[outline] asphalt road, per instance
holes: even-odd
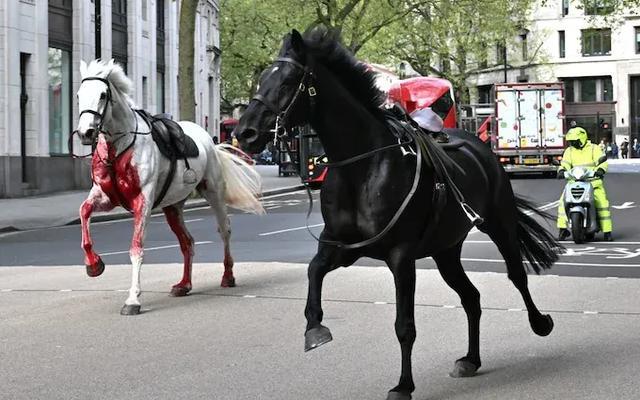
[[[612,208],[615,241],[611,243],[599,241],[582,245],[566,242],[567,252],[548,274],[611,277],[640,277],[640,174],[608,174],[606,184],[612,206],[627,206],[621,209]],[[276,262],[308,263],[315,253],[316,244],[305,228],[308,200],[304,191],[266,198],[265,205],[268,215],[256,216],[233,212],[232,217],[232,254],[237,262]],[[83,255],[79,245],[80,237],[79,225],[56,228],[19,232],[0,235],[0,266],[46,266],[82,264]],[[130,219],[92,224],[92,232],[96,250],[101,254],[106,264],[128,264],[128,246],[132,225]],[[186,211],[185,220],[197,244],[195,262],[221,262],[222,248],[215,221],[207,208]],[[183,260],[176,240],[162,216],[155,216],[149,225],[145,246],[145,263],[178,263]],[[476,231],[469,235],[463,250],[463,263],[467,271],[482,271],[505,272],[503,260],[493,244],[486,235]],[[515,192],[533,199],[535,203],[555,214],[554,202],[558,199],[564,183],[558,180],[521,176],[512,180]],[[308,224],[316,234],[320,232],[322,221],[315,193],[316,205]],[[379,260],[361,259],[356,265],[367,266],[382,266]],[[418,261],[418,268],[435,268],[435,264],[429,259]],[[549,225],[555,234],[555,226]]]
[[[149,227],[142,278],[142,315],[127,318],[117,314],[127,295],[130,275],[127,245],[132,232],[130,220],[95,224],[92,229],[96,245],[108,265],[104,274],[95,280],[85,275],[78,226],[12,233],[0,236],[0,400],[136,399],[295,400],[361,400],[384,399],[387,391],[397,383],[400,369],[400,354],[394,331],[395,296],[391,274],[378,260],[360,260],[358,268],[339,269],[327,276],[323,290],[324,322],[332,330],[334,341],[310,353],[303,353],[304,309],[307,287],[306,266],[316,246],[304,227],[306,200],[304,192],[267,199],[268,215],[259,217],[237,213],[231,217],[234,231],[232,244],[238,287],[220,288],[222,250],[213,220],[206,210],[190,211],[185,215],[197,245],[192,295],[178,299],[167,296],[170,286],[178,280],[182,261],[176,241],[162,217],[155,217]],[[540,310],[553,316],[556,329],[544,339],[531,333],[519,294],[507,278],[498,253],[481,233],[471,234],[464,250],[465,266],[482,296],[481,351],[483,365],[477,378],[454,379],[447,376],[455,360],[466,353],[466,319],[457,296],[443,282],[429,259],[418,262],[415,317],[418,334],[414,348],[413,369],[416,385],[415,400],[546,399],[638,399],[637,373],[640,357],[640,282],[638,278],[640,243],[637,208],[613,209],[617,241],[612,244],[598,242],[584,246],[567,245],[571,252],[545,276],[530,276],[529,287]],[[526,178],[512,181],[518,193],[531,196],[541,207],[558,199],[561,181]],[[613,205],[639,201],[638,175],[610,174],[607,184]],[[309,224],[322,223],[316,211]]]

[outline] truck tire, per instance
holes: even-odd
[[[583,224],[583,216],[580,212],[575,212],[570,215],[571,221],[571,226],[572,236],[575,244],[580,244],[584,243],[585,238],[585,234]]]

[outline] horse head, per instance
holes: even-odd
[[[124,105],[128,111],[127,95],[130,91],[131,83],[120,66],[112,60],[105,62],[95,60],[88,65],[81,60],[80,71],[82,80],[77,95],[78,105],[80,112],[76,133],[84,145],[94,144],[100,133],[108,133],[107,137],[112,136],[112,131],[117,132],[111,121],[120,121],[124,120],[119,114],[123,112]]]
[[[262,72],[256,93],[251,100],[236,129],[236,135],[242,148],[247,151],[257,153],[261,152],[269,141],[273,140],[275,135],[281,135],[287,130],[294,126],[302,125],[307,122],[310,99],[315,96],[313,63],[310,52],[301,35],[296,29],[289,34],[285,35],[282,46],[277,57],[271,65]]]

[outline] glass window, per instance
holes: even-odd
[[[635,27],[635,50],[636,54],[640,54],[640,27]]]
[[[582,56],[593,56],[610,55],[611,51],[611,29],[588,29],[586,30],[582,30]]]
[[[565,39],[565,31],[560,31],[558,32],[559,36],[559,57],[561,58],[565,58],[565,46],[566,48]]]
[[[602,101],[613,101],[613,92],[612,81],[611,77],[606,77],[602,79]]]
[[[497,44],[496,45],[496,60],[497,64],[504,64],[506,61],[506,49],[504,44],[503,43],[499,43]]]
[[[585,0],[584,5],[585,15],[607,15],[612,13],[614,9],[615,4],[615,0]]]
[[[142,108],[146,110],[148,107],[148,86],[147,77],[143,75],[142,80]]]
[[[55,48],[48,48],[48,55],[49,102],[49,148],[50,154],[68,154],[67,140],[71,127],[71,52]]]
[[[575,92],[574,87],[575,81],[573,80],[566,80],[565,83],[565,98],[566,102],[575,102]]]
[[[157,113],[161,113],[165,112],[165,107],[164,96],[165,92],[164,85],[164,72],[157,72],[156,96]]]
[[[568,15],[569,11],[569,1],[571,0],[562,0],[562,16],[564,16]]]
[[[580,84],[581,102],[593,102],[597,100],[596,95],[596,83],[597,79],[581,79]]]

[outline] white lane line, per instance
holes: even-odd
[[[12,289],[1,289],[0,292],[11,292],[14,290]]]
[[[590,315],[594,315],[598,314],[598,311],[586,311],[586,310],[582,312],[585,314]]]
[[[306,229],[306,226],[302,227],[291,228],[282,230],[281,230],[263,233],[260,233],[259,236],[266,236],[278,234],[288,232]],[[309,228],[324,226],[324,222],[319,224],[309,225]]]
[[[265,210],[271,210],[280,208],[283,207],[279,205],[277,206],[271,206],[265,207]]]
[[[388,302],[380,301],[376,301],[372,303],[375,305],[384,305],[388,304]]]
[[[589,263],[584,263],[562,262],[555,262],[554,265],[574,266],[579,267],[586,267],[584,266],[593,267],[607,267],[630,268],[640,268],[640,264],[611,264]],[[504,260],[500,259],[493,259],[471,258],[461,258],[461,261],[481,262],[496,263],[504,263]],[[528,264],[527,260],[522,262]]]
[[[61,292],[72,292],[72,289],[60,289],[62,290],[58,290]]]
[[[454,305],[442,305],[442,308],[449,309],[454,309],[457,307]]]
[[[254,295],[243,295],[243,298],[255,298],[258,296]]]
[[[170,245],[144,248],[144,251],[150,251],[167,249],[172,248],[178,248],[180,247],[179,243],[174,245]],[[117,255],[122,254],[128,254],[130,250],[126,250],[124,251],[118,251],[114,252],[100,253],[101,256]],[[196,242],[193,244],[197,245],[208,244],[215,243],[212,241],[201,241],[200,242]]]

